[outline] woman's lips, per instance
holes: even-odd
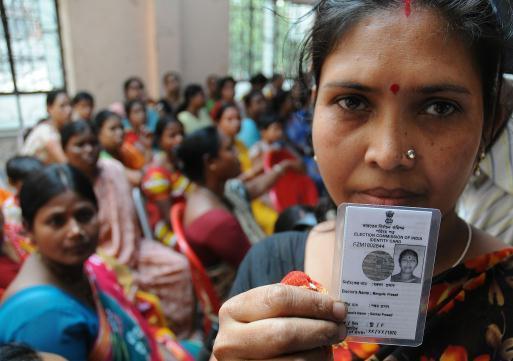
[[[359,203],[394,206],[407,205],[413,205],[418,203],[419,199],[423,197],[422,193],[413,192],[398,188],[394,189],[376,188],[355,192],[355,200]]]

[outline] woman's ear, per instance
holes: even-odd
[[[36,243],[33,236],[33,230],[31,226],[30,226],[26,220],[24,220],[22,221],[23,229],[24,229],[26,234],[32,243],[33,244],[35,245]]]
[[[210,155],[206,154],[203,157],[203,161],[205,169],[207,169],[210,171],[216,171],[217,169],[217,159],[211,157]]]

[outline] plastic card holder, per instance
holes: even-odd
[[[441,217],[440,211],[436,209],[352,204],[343,204],[338,208],[336,232],[335,253],[333,269],[333,289],[338,297],[348,305],[348,313],[346,323],[348,334],[346,341],[396,345],[415,346],[422,344]]]

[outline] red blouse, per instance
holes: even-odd
[[[188,241],[205,267],[214,266],[222,262],[224,262],[234,267],[238,266],[251,246],[243,230],[235,217],[229,211],[222,209],[213,209],[200,216],[185,228],[185,234]]]

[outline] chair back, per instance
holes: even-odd
[[[151,229],[146,211],[145,206],[144,198],[140,189],[138,188],[132,188],[132,197],[135,207],[139,223],[141,227],[143,235],[145,239],[154,239]]]
[[[171,209],[171,222],[176,238],[176,244],[179,251],[188,258],[192,276],[194,289],[201,308],[204,314],[204,328],[206,333],[210,332],[212,320],[217,322],[217,317],[221,306],[221,302],[209,277],[203,265],[187,241],[185,235],[183,220],[185,209],[185,202],[174,203]]]
[[[297,205],[302,205],[317,206],[318,200],[318,192],[315,184],[306,174],[291,170],[284,173],[275,184],[270,191],[270,197],[274,207],[279,213],[289,207]],[[274,165],[278,164],[282,161],[288,159],[297,159],[290,151],[283,149],[267,152],[264,156],[264,168],[266,171],[271,170]]]

